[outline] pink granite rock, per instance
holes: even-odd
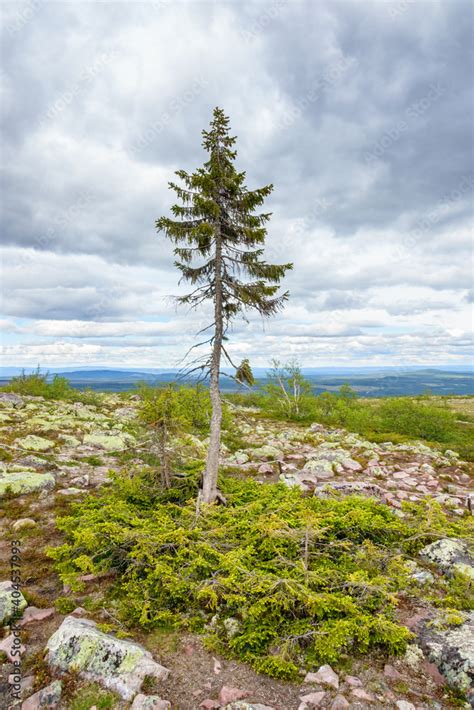
[[[32,606],[26,608],[21,619],[19,623],[20,626],[23,626],[33,622],[42,621],[46,619],[51,618],[56,612],[55,608],[42,609]]]
[[[355,688],[351,691],[353,696],[360,700],[362,700],[366,702],[375,702],[375,698],[372,694],[368,693],[362,688]]]
[[[48,708],[48,710],[54,708],[59,704],[62,690],[62,685],[61,681],[56,680],[49,685],[28,698],[22,703],[21,710],[39,710]]]
[[[338,676],[329,665],[324,665],[319,668],[317,672],[312,672],[307,674],[305,678],[305,683],[316,683],[328,686],[338,690],[339,686],[339,678]]]
[[[323,691],[319,692],[315,692],[311,693],[299,697],[303,705],[307,707],[319,707],[327,694]]]
[[[395,681],[399,680],[403,678],[402,674],[393,666],[389,664],[386,664],[384,668],[384,675],[388,678]]]
[[[223,686],[219,693],[219,700],[222,705],[225,705],[243,699],[247,697],[251,694],[250,691],[227,686]]]
[[[0,642],[0,651],[4,652],[9,660],[9,661],[13,662],[20,659],[21,655],[26,651],[25,646],[22,645],[20,640],[18,636],[12,633]]]

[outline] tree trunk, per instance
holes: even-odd
[[[216,237],[215,291],[215,331],[210,371],[210,395],[212,410],[210,429],[210,438],[205,470],[203,476],[202,495],[202,502],[211,503],[217,498],[217,480],[219,463],[222,409],[219,382],[220,368],[223,334],[222,291],[221,273],[222,265],[222,244],[221,244],[220,229]]]
[[[166,427],[164,424],[160,429],[159,441],[159,445],[161,458],[161,464],[160,468],[161,476],[161,483],[164,489],[169,489],[171,485],[170,477],[169,462],[167,448],[167,432]]]

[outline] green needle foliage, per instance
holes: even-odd
[[[238,383],[246,385],[251,388],[255,383],[255,379],[248,359],[244,359],[236,371],[235,378]]]
[[[170,182],[169,186],[176,194],[179,201],[170,208],[174,218],[162,217],[156,221],[157,230],[164,233],[175,245],[176,266],[181,273],[183,280],[190,283],[194,290],[176,300],[195,309],[208,300],[214,306],[214,320],[204,331],[211,331],[211,337],[205,342],[212,345],[211,355],[194,368],[210,375],[210,393],[213,413],[211,423],[209,448],[203,481],[202,500],[208,504],[217,498],[217,478],[222,414],[219,386],[222,355],[234,366],[224,345],[231,320],[253,309],[264,317],[274,316],[282,307],[288,296],[288,292],[278,295],[279,283],[292,264],[275,265],[267,263],[263,257],[266,228],[271,213],[256,213],[273,189],[272,184],[250,191],[245,185],[246,172],[237,172],[234,163],[237,154],[233,147],[237,138],[229,135],[229,120],[220,108],[215,108],[209,131],[203,130],[203,147],[208,154],[208,160],[192,174],[180,169],[176,174],[183,184]]]
[[[158,448],[161,485],[165,488],[170,488],[178,455],[176,438],[190,434],[208,435],[211,418],[211,407],[207,390],[202,384],[195,387],[176,386],[174,383],[164,387],[154,387],[142,382],[138,389],[140,400],[138,407],[138,419],[151,436],[149,440]],[[231,427],[231,418],[228,407],[224,404],[223,415],[223,429]]]
[[[72,516],[58,521],[66,536],[66,543],[52,552],[64,583],[75,585],[79,574],[115,570],[118,574],[112,594],[122,619],[132,626],[137,625],[145,629],[179,627],[205,632],[210,647],[250,663],[255,669],[275,677],[296,678],[301,669],[307,670],[376,648],[395,654],[403,651],[411,633],[396,621],[397,593],[406,594],[412,583],[403,559],[412,558],[418,549],[440,536],[467,536],[470,520],[449,521],[439,506],[408,506],[403,520],[386,506],[371,499],[354,496],[340,499],[308,497],[281,484],[268,484],[224,478],[220,483],[229,505],[209,507],[207,515],[196,518],[195,501],[187,490],[174,488],[158,495],[137,475],[117,478],[111,487],[75,506]],[[449,591],[451,604],[461,608],[463,591],[459,585]]]

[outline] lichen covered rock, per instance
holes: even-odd
[[[16,589],[11,581],[5,581],[0,584],[0,625],[4,625],[10,621],[13,617],[21,615],[21,612],[27,607],[27,603],[20,590]]]
[[[451,626],[446,629],[438,628],[432,623],[425,623],[419,634],[419,643],[428,657],[435,664],[451,686],[463,692],[469,691],[474,681],[474,612],[471,612],[466,618],[464,622],[456,626]]]
[[[129,442],[134,438],[127,434],[116,434],[118,435],[102,433],[100,434],[87,434],[84,436],[83,443],[95,447],[109,451],[120,451],[124,450]]]
[[[49,685],[28,698],[22,703],[21,710],[40,710],[41,708],[50,709],[57,707],[60,701],[62,690],[62,682],[59,680],[55,680]]]
[[[426,561],[434,564],[447,574],[453,574],[457,571],[474,578],[474,561],[469,551],[467,543],[461,540],[452,538],[443,538],[432,543],[424,548],[420,552],[420,557]]]
[[[334,474],[332,462],[326,460],[318,459],[314,459],[307,462],[304,467],[303,471],[311,474],[315,476],[316,478],[324,480],[329,479],[334,477]]]
[[[24,405],[24,401],[22,397],[14,393],[0,392],[0,404],[7,407],[11,406],[12,407],[20,407]]]
[[[4,472],[0,471],[0,496],[3,496],[8,490],[14,495],[20,495],[40,490],[53,488],[55,484],[55,479],[53,475],[49,473],[40,473],[26,470],[17,472]]]
[[[147,696],[143,694],[136,695],[130,708],[130,710],[170,710],[171,705],[168,701],[164,700],[158,696],[154,695]]]
[[[35,435],[31,434],[22,438],[16,439],[15,444],[21,448],[26,450],[35,451],[47,451],[55,446],[55,441]]]
[[[282,451],[278,448],[274,446],[268,444],[261,447],[254,449],[251,453],[253,459],[262,460],[278,460],[282,459],[283,455]]]
[[[47,643],[49,665],[54,669],[64,672],[69,671],[77,672],[79,676],[87,680],[98,683],[116,692],[125,700],[131,700],[140,689],[145,676],[150,676],[160,680],[165,680],[169,673],[168,669],[155,662],[149,652],[139,644],[130,641],[118,639],[99,630],[94,622],[89,620],[68,616]]]

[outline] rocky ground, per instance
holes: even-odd
[[[86,576],[86,591],[81,599],[63,588],[44,550],[61,540],[53,522],[76,498],[90,494],[107,480],[110,471],[141,461],[147,446],[137,432],[134,396],[103,395],[99,405],[60,402],[0,393],[0,446],[3,461],[0,470],[0,582],[0,624],[4,624],[0,647],[3,659],[0,681],[0,707],[51,707],[80,709],[101,708],[227,708],[231,710],[306,710],[310,708],[396,708],[400,710],[459,707],[455,689],[467,691],[474,673],[474,615],[463,614],[454,624],[436,625],[432,609],[409,602],[400,604],[401,619],[418,637],[403,659],[368,658],[355,660],[351,669],[335,671],[326,665],[295,683],[279,682],[256,674],[244,664],[216,657],[205,650],[199,637],[191,635],[137,633],[125,639],[109,633],[110,612],[96,603],[109,580]],[[433,497],[454,516],[470,515],[472,467],[460,461],[456,452],[436,450],[417,442],[411,444],[371,443],[354,434],[317,425],[303,427],[262,419],[255,410],[238,410],[231,451],[224,447],[222,465],[237,476],[252,476],[263,482],[281,480],[316,495],[329,495],[331,490],[375,496],[401,514],[401,502]],[[424,586],[436,576],[452,574],[453,568],[474,576],[471,558],[465,542],[441,540],[427,547],[413,566],[413,576]],[[10,581],[12,552],[19,557],[22,597],[18,597]],[[21,657],[21,701],[14,698],[17,668],[13,663]],[[186,445],[200,452],[206,444],[192,436]],[[10,621],[16,608],[23,612],[17,630]],[[72,662],[81,672],[70,673]]]

